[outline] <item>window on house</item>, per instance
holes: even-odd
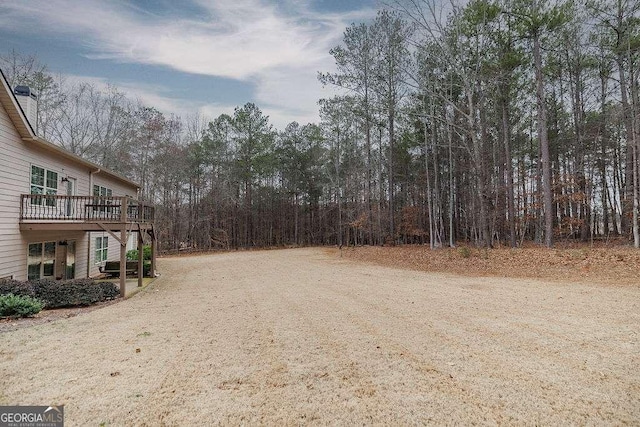
[[[95,263],[98,264],[103,262],[107,260],[108,252],[108,237],[101,236],[95,238]]]
[[[58,173],[33,165],[31,166],[31,181],[30,194],[57,195],[58,183]],[[45,204],[48,206],[55,206],[55,199],[51,197],[37,197],[31,199],[31,203],[39,205]]]
[[[112,190],[108,188],[98,185],[94,185],[93,188],[93,195],[97,197],[111,197],[112,195]]]
[[[35,280],[47,277],[54,277],[54,266],[55,258],[56,242],[39,242],[37,243],[32,243],[28,245],[28,280]]]
[[[95,206],[93,208],[94,211],[105,212],[111,212],[111,208],[110,208],[105,205],[111,205],[113,202],[111,198],[113,194],[111,189],[98,185],[93,185],[93,196],[95,197],[94,202]]]

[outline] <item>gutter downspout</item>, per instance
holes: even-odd
[[[100,173],[103,170],[99,169],[97,169],[95,170],[90,172],[89,177],[89,183],[90,189],[89,187],[90,194],[90,196],[93,188],[93,178],[94,174]]]
[[[91,269],[91,232],[87,232],[87,260],[86,277],[89,278]],[[101,172],[101,169],[97,169],[89,172],[89,195],[92,195],[93,183],[93,175]]]

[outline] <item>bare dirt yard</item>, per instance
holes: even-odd
[[[426,424],[611,425],[640,425],[640,288],[637,284],[613,285],[583,278],[573,281],[543,281],[529,278],[473,277],[396,268],[355,261],[323,248],[229,253],[160,259],[161,278],[130,299],[70,317],[0,333],[0,405],[37,405],[64,404],[67,425],[172,425],[259,424],[278,425]]]

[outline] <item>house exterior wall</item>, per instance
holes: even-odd
[[[104,187],[109,188],[113,191],[113,196],[128,196],[133,198],[137,198],[137,189],[122,184],[110,179],[99,172],[93,175],[93,185],[99,185]],[[92,190],[83,194],[92,194],[93,188]]]
[[[89,265],[90,274],[91,276],[99,274],[99,267],[105,263],[95,262],[96,237],[108,237],[107,261],[120,261],[120,243],[110,234],[106,232],[89,232],[88,247],[90,248]],[[137,249],[137,233],[133,232],[129,232],[127,242],[126,251]],[[120,231],[114,233],[120,238]]]
[[[99,267],[105,263],[95,263],[95,245],[96,237],[108,237],[107,261],[120,261],[120,244],[110,233],[104,232],[91,232],[89,239],[90,254],[89,258],[90,272],[91,276],[99,274]],[[98,185],[112,190],[114,196],[128,196],[133,198],[137,198],[137,189],[126,186],[109,179],[99,173],[93,175],[93,185]],[[114,233],[120,238],[120,231]],[[130,238],[127,246],[130,246]],[[129,233],[133,236],[134,233]],[[132,248],[127,247],[127,250]]]
[[[13,175],[20,172],[20,165],[15,165],[16,159],[20,157],[10,141],[20,141],[20,137],[11,122],[4,108],[0,105],[0,180],[1,184],[0,199],[0,243],[0,278],[9,275],[14,271],[16,265],[22,262],[24,257],[22,239],[18,226],[20,208],[19,195],[17,199],[14,195],[23,191],[19,182],[14,179]]]
[[[20,252],[20,257],[11,274],[18,280],[27,280],[27,260],[28,246],[30,243],[51,242],[75,242],[75,278],[80,278],[87,277],[87,268],[86,257],[88,245],[88,239],[87,237],[89,233],[81,231],[24,231],[21,233],[22,241],[22,246]]]
[[[76,183],[75,195],[92,195],[92,182],[112,189],[114,196],[127,196],[136,197],[136,188],[111,178],[103,173],[97,172],[85,165],[55,154],[30,141],[23,141],[4,107],[0,105],[0,278],[12,276],[16,280],[27,280],[27,255],[29,243],[48,241],[60,241],[71,240],[76,241],[76,278],[97,274],[98,269],[93,262],[91,235],[96,233],[71,231],[67,232],[21,232],[19,223],[20,215],[21,195],[31,193],[31,166],[34,165],[58,173],[58,195],[66,195],[66,188],[61,182],[62,177],[74,178]],[[115,239],[110,238],[109,256],[119,254],[119,244]]]

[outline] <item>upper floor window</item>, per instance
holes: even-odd
[[[30,194],[57,195],[58,183],[58,173],[50,170],[33,165],[31,166],[31,179]],[[48,206],[55,206],[55,199],[50,197],[48,198],[43,198],[38,197],[30,199],[32,204],[42,205],[43,201]]]
[[[98,185],[93,185],[93,196],[95,197],[93,210],[98,212],[107,213],[112,213],[112,208],[108,206],[114,204],[111,198],[113,194],[111,189]]]
[[[112,190],[108,188],[98,185],[94,185],[93,188],[93,196],[106,197],[111,197],[112,195]]]

